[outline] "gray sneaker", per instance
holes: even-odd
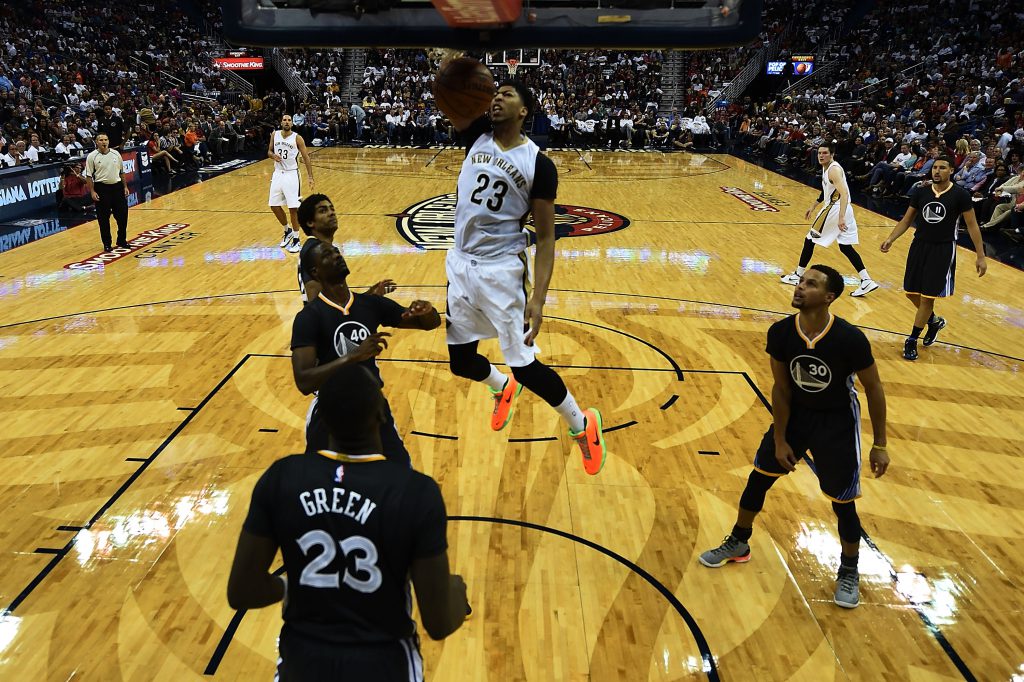
[[[841,571],[838,576],[834,597],[834,603],[838,606],[851,609],[856,608],[859,604],[859,575],[857,571]]]
[[[725,539],[722,545],[714,549],[708,550],[700,555],[699,560],[704,566],[714,568],[721,567],[730,562],[743,563],[749,561],[751,557],[749,544],[734,538],[730,533]]]

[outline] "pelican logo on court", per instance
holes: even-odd
[[[344,357],[355,350],[361,343],[367,339],[370,334],[369,330],[361,323],[354,321],[346,321],[337,328],[334,335],[334,344],[336,352],[339,357]]]
[[[417,247],[426,250],[445,250],[454,247],[455,208],[457,196],[454,192],[424,200],[397,214],[388,214],[396,219],[396,227],[402,237]],[[623,215],[600,209],[578,206],[555,204],[555,225],[556,237],[582,237],[609,233],[629,227],[631,220]],[[528,223],[527,227],[533,240],[532,223]]]
[[[926,222],[930,224],[938,223],[945,219],[946,215],[946,207],[940,202],[935,201],[927,203],[922,212],[923,217]]]
[[[829,386],[831,379],[831,370],[825,363],[818,358],[807,355],[799,355],[790,362],[790,370],[793,380],[797,387],[806,392],[815,393],[825,390]]]

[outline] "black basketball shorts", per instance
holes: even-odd
[[[913,293],[930,298],[946,297],[953,295],[956,263],[956,244],[952,242],[927,242],[915,238],[912,242],[908,253],[903,287],[906,293]]]
[[[423,682],[423,664],[415,637],[387,643],[339,644],[311,640],[282,632],[279,642],[279,656],[275,680],[282,682],[343,682],[364,680],[378,682]]]
[[[819,480],[819,486],[823,494],[834,501],[848,502],[860,497],[861,446],[860,441],[860,407],[857,400],[852,399],[850,408],[831,410],[815,410],[793,405],[787,428],[786,440],[798,459],[810,452],[810,458]],[[776,477],[788,474],[775,457],[774,428],[773,424],[764,435],[754,459],[754,468],[765,475]]]

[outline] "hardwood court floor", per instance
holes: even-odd
[[[474,614],[446,643],[423,642],[427,673],[433,680],[995,680],[1024,674],[1024,458],[1024,314],[1020,305],[1024,274],[994,262],[980,281],[963,251],[956,296],[940,307],[950,325],[915,364],[899,357],[912,312],[899,290],[909,237],[885,257],[876,250],[892,222],[858,209],[863,256],[882,288],[860,301],[845,295],[832,310],[868,331],[888,394],[892,467],[884,479],[866,479],[859,513],[872,542],[862,545],[862,606],[849,612],[830,603],[839,548],[830,506],[806,468],[775,485],[756,530],[751,563],[709,571],[695,560],[729,531],[754,450],[770,418],[764,399],[772,387],[764,345],[768,325],[788,313],[792,290],[777,279],[794,265],[806,227],[803,215],[816,191],[727,156],[554,153],[562,177],[558,203],[620,214],[630,221],[624,230],[561,240],[541,346],[583,404],[599,405],[609,427],[610,460],[598,477],[586,477],[552,410],[526,393],[507,433],[489,431],[487,391],[448,374],[443,332],[398,331],[381,362],[386,391],[416,466],[439,480],[449,508],[451,557],[468,582]],[[280,618],[275,607],[237,618],[224,599],[227,571],[253,483],[273,459],[300,449],[307,400],[293,387],[287,355],[291,320],[300,306],[295,287],[295,257],[277,249],[278,227],[265,206],[271,164],[265,161],[132,209],[129,236],[171,223],[188,226],[101,269],[74,271],[62,266],[96,255],[99,241],[91,224],[17,249],[0,257],[0,606],[0,678],[28,680],[271,679]],[[443,308],[443,253],[415,248],[398,234],[398,222],[436,247],[440,211],[430,202],[411,218],[407,209],[452,191],[461,157],[453,150],[317,150],[317,190],[328,193],[344,216],[339,233],[357,285],[392,276],[401,303],[422,297]],[[562,220],[613,226],[616,219],[574,209]],[[819,250],[814,259],[850,271],[837,249]],[[763,194],[743,201],[721,187]]]

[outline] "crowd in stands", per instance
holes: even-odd
[[[951,153],[957,162],[957,182],[974,192],[983,225],[1018,227],[1024,208],[1016,199],[1024,147],[1024,11],[1010,0],[940,0],[930,3],[880,3],[856,25],[843,24],[853,8],[864,3],[783,0],[768,3],[760,45],[779,35],[786,55],[809,51],[825,61],[839,60],[839,68],[789,97],[727,103],[705,119],[702,113],[710,98],[738,72],[758,47],[686,53],[683,58],[676,108],[662,103],[664,53],[607,50],[541,51],[539,66],[520,67],[518,75],[539,97],[532,132],[547,134],[549,147],[630,148],[738,150],[816,173],[816,144],[834,139],[852,184],[882,198],[903,198],[914,184],[926,179],[934,157]],[[265,145],[282,112],[293,107],[293,126],[311,143],[446,144],[455,132],[433,101],[431,85],[437,62],[423,50],[369,49],[357,96],[343,102],[343,52],[327,50],[287,50],[286,55],[311,95],[290,107],[281,93],[251,99],[232,92],[211,63],[215,43],[176,8],[160,6],[161,31],[139,32],[137,15],[156,16],[157,7],[115,0],[95,9],[81,0],[38,1],[0,5],[0,166],[82,155],[100,131],[111,133],[112,145],[146,144],[158,167],[169,171]],[[221,25],[218,9],[206,0],[199,3],[208,29]]]
[[[271,127],[285,107],[284,96],[276,93],[255,100],[233,92],[211,63],[216,41],[203,35],[188,17],[172,6],[141,5],[124,0],[113,0],[97,7],[82,0],[38,0],[0,6],[0,167],[79,157],[94,147],[94,138],[102,131],[110,136],[111,146],[148,145],[159,167],[170,172],[233,153],[244,146],[264,146]],[[160,19],[158,31],[140,31],[139,15]]]
[[[661,52],[619,52],[600,50],[543,51],[539,66],[522,67],[516,76],[534,90],[539,102],[534,132],[551,132],[551,145],[567,144],[597,147],[619,146],[686,145],[678,112],[664,118],[664,131],[657,122],[662,93],[660,86],[662,59]],[[433,101],[432,82],[438,64],[423,50],[368,49],[366,63],[356,101],[343,102],[340,93],[341,53],[326,51],[289,51],[288,55],[295,69],[315,95],[297,107],[300,128],[314,140],[327,144],[352,141],[382,144],[444,144],[451,140],[454,132]],[[505,77],[503,65],[495,68],[498,81]]]
[[[837,158],[847,171],[851,185],[883,199],[904,200],[915,184],[928,181],[930,166],[938,156],[952,156],[957,168],[953,181],[972,192],[983,232],[1002,228],[1011,239],[1024,240],[1024,164],[1024,8],[1006,0],[983,4],[966,0],[945,0],[935,3],[910,4],[880,3],[864,21],[832,47],[835,58],[841,59],[841,67],[827,79],[818,79],[794,97],[732,103],[727,110],[730,134],[740,150],[817,173],[815,149],[821,141],[836,141]]]

